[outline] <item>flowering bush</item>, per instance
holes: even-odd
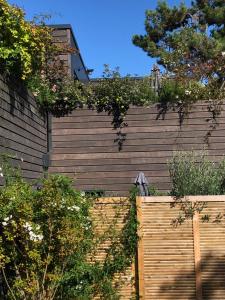
[[[0,190],[0,232],[1,236],[0,243],[0,266],[2,275],[4,280],[3,293],[14,299],[53,299],[56,295],[66,271],[68,271],[68,265],[73,255],[76,255],[76,259],[82,261],[86,258],[87,252],[91,250],[93,234],[91,220],[89,214],[89,207],[92,201],[87,201],[81,193],[77,192],[70,187],[70,181],[66,178],[59,176],[54,176],[43,180],[41,189],[37,191],[32,190],[31,185],[21,180],[14,181]]]
[[[136,213],[133,206],[122,231],[115,230],[116,219],[110,224],[108,229],[100,233],[96,233],[91,211],[95,199],[87,198],[84,193],[72,189],[70,178],[59,175],[50,176],[38,182],[38,189],[21,179],[20,175],[14,176],[17,172],[9,172],[10,168],[4,164],[1,169],[2,175],[6,176],[5,186],[0,189],[0,295],[5,299],[21,300],[28,299],[40,300],[67,299],[91,299],[97,295],[104,299],[117,299],[117,291],[112,284],[115,273],[124,272],[130,265],[135,254],[137,238],[136,231]],[[100,263],[96,257],[96,252],[104,241],[110,242],[111,246],[108,250],[109,255]]]
[[[28,87],[32,90],[35,97],[41,109],[41,110],[51,112],[54,116],[58,117],[66,115],[71,112],[78,107],[82,107],[86,100],[88,94],[83,83],[69,78],[67,76],[63,76],[54,80],[51,77],[43,75],[42,76],[36,75],[31,78],[28,83]]]
[[[132,78],[128,75],[122,78],[117,67],[115,70],[110,70],[108,65],[106,65],[103,74],[103,78],[94,83],[91,83],[88,88],[89,88],[87,95],[87,103],[90,108],[95,109],[99,112],[105,111],[113,117],[112,123],[115,128],[123,127],[125,125],[124,120],[130,105],[135,105],[139,106],[143,105],[147,105],[156,101],[157,101],[157,97],[151,87],[151,83],[150,78],[146,77],[145,79],[136,79]]]

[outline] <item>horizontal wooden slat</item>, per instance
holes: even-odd
[[[27,124],[32,128],[29,130],[39,131],[45,134],[46,130],[45,129],[44,122],[42,125],[34,120],[39,118],[36,116],[31,112],[27,109],[22,109],[21,111],[9,104],[3,100],[0,100],[0,107],[1,113],[0,115],[6,119],[12,119],[12,118],[21,124]]]
[[[72,172],[76,172],[77,186],[80,184],[84,187],[84,182],[88,184],[88,179],[95,186],[99,185],[106,188],[110,188],[108,183],[111,178],[111,184],[125,184],[128,188],[132,177],[137,173],[143,171],[146,175],[151,185],[155,185],[165,191],[169,188],[170,182],[168,168],[168,162],[175,151],[198,150],[202,151],[204,149],[208,151],[208,158],[214,162],[219,162],[224,157],[225,151],[225,145],[224,141],[225,131],[225,105],[221,105],[221,112],[217,119],[213,119],[207,102],[201,102],[193,105],[190,109],[190,113],[184,116],[182,121],[177,108],[169,108],[165,111],[159,105],[152,105],[149,107],[131,107],[128,112],[126,119],[128,126],[121,129],[121,131],[113,129],[112,123],[112,117],[103,112],[99,114],[95,111],[89,110],[86,108],[76,110],[66,117],[60,118],[53,118],[53,133],[52,138],[53,144],[51,172],[60,172],[73,176]],[[125,190],[120,192],[122,196],[129,191]],[[118,142],[121,141],[120,147]],[[168,179],[164,179],[167,175]]]
[[[36,101],[28,91],[27,91],[18,84],[10,85],[0,77],[0,153],[8,154],[12,156],[11,161],[12,166],[16,166],[21,168],[22,176],[28,180],[34,180],[43,175],[43,156],[47,151],[47,136],[46,121],[44,116],[40,114]],[[1,186],[4,182],[2,180],[0,184]]]

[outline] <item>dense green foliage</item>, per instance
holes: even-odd
[[[182,4],[178,7],[169,8],[165,2],[160,2],[155,10],[146,11],[146,35],[134,37],[134,43],[142,48],[152,57],[157,57],[166,70],[163,76],[158,90],[156,94],[152,84],[155,78],[149,77],[136,79],[129,76],[121,77],[117,69],[112,71],[106,66],[102,79],[92,84],[85,85],[68,77],[67,69],[59,55],[75,52],[66,43],[56,44],[52,36],[52,30],[45,25],[43,21],[38,23],[26,21],[24,12],[19,8],[8,4],[6,0],[1,0],[0,17],[1,40],[0,45],[0,72],[7,75],[21,79],[33,92],[42,110],[50,112],[55,116],[63,116],[84,105],[99,112],[104,111],[111,115],[114,128],[121,128],[127,125],[125,118],[130,105],[143,106],[158,102],[163,105],[187,106],[198,100],[207,99],[221,101],[224,97],[225,36],[224,29],[224,8],[223,1],[197,1],[189,8]]]
[[[114,128],[120,128],[128,125],[126,122],[126,114],[131,106],[141,106],[146,107],[153,104],[158,103],[159,106],[176,107],[188,106],[197,101],[206,98],[208,89],[200,83],[194,81],[190,82],[188,89],[185,85],[178,81],[165,77],[161,81],[157,94],[154,90],[152,83],[153,80],[151,76],[142,78],[133,78],[130,76],[121,77],[118,67],[116,70],[110,70],[106,64],[103,74],[103,78],[84,87],[85,92],[84,102],[86,96],[86,103],[90,109],[94,109],[100,112],[104,111],[111,115]]]
[[[82,85],[68,77],[68,71],[62,60],[60,60],[60,55],[72,53],[76,50],[72,48],[66,43],[57,44],[52,35],[53,30],[44,23],[44,18],[30,22],[25,19],[25,14],[21,8],[8,4],[6,0],[0,0],[0,73],[6,77],[18,81],[28,87],[34,94],[40,107],[44,112],[48,111],[53,113],[53,115],[60,116],[67,114],[80,105],[85,95]]]
[[[25,15],[22,9],[8,4],[6,0],[1,0],[0,3],[0,72],[3,74],[10,75],[17,79],[21,79],[25,80],[42,68],[46,61],[46,56],[47,52],[53,51],[51,40],[51,31],[43,23],[37,24],[25,21],[24,17]]]
[[[150,57],[157,58],[159,63],[167,70],[179,78],[194,79],[198,81],[206,80],[208,82],[214,81],[221,84],[225,76],[225,6],[223,0],[197,0],[192,3],[191,7],[186,7],[183,2],[178,6],[171,8],[167,5],[165,1],[160,1],[155,10],[147,10],[146,13],[145,25],[146,35],[134,35],[133,40],[134,44],[142,48]]]
[[[60,117],[72,112],[75,108],[82,107],[87,100],[88,93],[84,85],[80,82],[72,79],[66,76],[53,77],[48,74],[48,76],[42,75],[36,75],[30,78],[28,82],[28,86],[32,91],[42,111],[46,111],[52,113],[53,116]]]
[[[180,211],[178,217],[171,221],[176,227],[178,224],[182,224],[186,219],[192,218],[195,212],[202,212],[206,206],[206,202],[190,202],[185,197],[189,195],[223,195],[225,192],[225,160],[223,160],[219,163],[217,165],[207,159],[205,152],[178,152],[173,157],[169,163],[169,169],[172,182],[172,188],[170,194],[175,197],[176,200],[172,206],[178,206]],[[219,222],[222,215],[220,211],[213,222]],[[203,214],[201,218],[204,221],[208,221],[211,217]]]
[[[199,152],[177,152],[173,157],[169,163],[169,169],[172,182],[172,186],[171,195],[178,197],[181,197],[187,195],[213,195],[224,194],[225,190],[225,162],[224,160],[216,165],[208,159],[205,152],[197,153]]]
[[[169,78],[175,81],[174,88],[170,89],[170,95],[173,95],[173,103],[177,101],[187,108],[191,104],[195,101],[200,100],[206,100],[213,101],[213,105],[217,108],[224,99],[225,95],[225,87],[224,83],[225,77],[225,6],[223,0],[195,0],[189,8],[183,3],[177,6],[169,7],[166,1],[159,1],[155,10],[146,10],[145,21],[145,35],[133,35],[133,43],[145,51],[150,57],[155,58],[162,67]],[[171,97],[165,94],[164,100],[169,104],[171,103]]]
[[[69,178],[59,175],[50,176],[40,181],[36,190],[31,184],[26,182],[7,165],[3,162],[0,175],[6,177],[5,186],[0,188],[0,277],[1,281],[0,292],[0,298],[18,300],[31,299],[35,300],[72,299],[93,299],[97,294],[102,299],[119,299],[118,287],[114,285],[114,275],[125,271],[131,264],[135,256],[137,240],[137,225],[135,203],[133,198],[122,231],[116,230],[119,213],[118,211],[106,230],[102,233],[96,232],[92,214],[92,210],[95,199],[86,197],[84,194],[73,189]],[[106,257],[102,262],[98,261],[96,253],[104,241],[110,242]]]
[[[120,73],[118,68],[114,70],[110,70],[106,64],[105,69],[103,73],[103,78],[98,80],[98,81],[90,84],[88,88],[89,93],[87,102],[88,108],[95,109],[99,112],[106,111],[110,116],[111,114],[113,118],[112,122],[114,127],[117,128],[126,125],[124,119],[130,106],[135,105],[139,106],[148,105],[157,101],[157,97],[153,91],[151,87],[151,79],[147,77],[143,79],[136,79],[129,76],[121,77]]]

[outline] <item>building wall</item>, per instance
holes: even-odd
[[[65,44],[69,45],[69,36],[70,34],[68,29],[64,28],[54,28],[54,30],[52,32],[53,38],[55,43],[60,46],[60,45]],[[69,54],[65,54],[60,56],[60,59],[63,61],[65,68],[68,68],[68,72],[71,76],[71,61],[70,56]]]
[[[59,25],[51,25],[54,29],[52,34],[53,34],[54,39],[57,44],[64,44],[62,43],[69,45],[73,50],[74,48],[74,52],[70,54],[60,55],[60,59],[64,61],[65,66],[66,68],[67,66],[69,75],[82,82],[86,82],[89,81],[89,78],[80,52],[79,47],[75,38],[71,25],[67,24],[63,25]]]
[[[0,77],[0,154],[9,154],[13,157],[12,162],[13,164],[21,167],[22,171],[23,177],[27,179],[35,179],[43,174],[43,166],[42,157],[47,151],[47,137],[46,120],[39,112],[34,98],[20,87],[15,88],[8,84]],[[2,177],[0,183],[3,183]]]
[[[139,172],[143,171],[151,184],[163,191],[168,191],[171,187],[168,169],[168,161],[176,150],[208,150],[209,157],[215,162],[221,160],[225,153],[225,114],[222,110],[217,119],[218,124],[212,119],[212,115],[207,104],[203,103],[192,107],[191,112],[182,120],[183,115],[176,110],[170,109],[165,111],[155,105],[148,108],[133,107],[129,111],[127,118],[128,127],[121,129],[126,136],[120,151],[118,145],[118,132],[114,130],[109,116],[103,113],[99,113],[85,109],[75,111],[68,117],[53,119],[53,127],[52,138],[53,144],[51,172],[63,173],[75,179],[75,185],[79,188],[85,190],[105,190],[107,195],[122,196],[127,194]]]

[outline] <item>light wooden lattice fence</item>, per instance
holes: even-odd
[[[139,290],[140,299],[155,300],[171,299],[221,300],[225,299],[225,196],[191,196],[184,201],[197,202],[205,202],[206,206],[201,213],[195,213],[193,218],[185,220],[183,224],[174,227],[171,222],[178,217],[180,212],[179,206],[171,207],[171,203],[175,203],[172,197],[162,197],[137,197],[139,228],[138,264]]]
[[[126,219],[129,212],[130,204],[127,198],[123,197],[115,197],[113,198],[100,198],[96,201],[92,210],[92,214],[96,232],[99,237],[105,236],[103,235],[108,232],[109,236],[113,236],[113,239],[120,236],[122,230],[126,222]],[[125,273],[115,274],[113,282],[119,293],[121,299],[126,300],[134,299],[136,293],[135,288],[135,273],[134,262],[126,271]],[[101,244],[99,242],[94,260],[100,262],[104,263],[105,258],[108,254],[108,250],[113,241],[106,236],[105,240],[103,237]],[[109,233],[113,229],[113,234]],[[99,299],[98,295],[95,299]]]

